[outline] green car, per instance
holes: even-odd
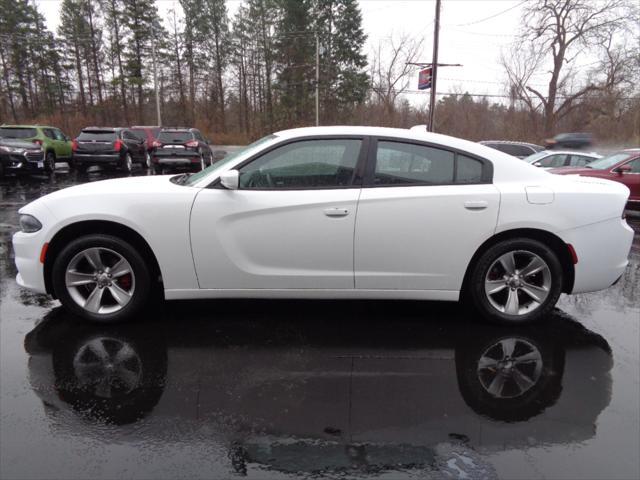
[[[57,161],[66,161],[71,162],[72,154],[72,144],[71,139],[64,134],[61,130],[55,127],[36,125],[3,125],[0,126],[0,138],[13,139],[18,139],[39,144],[44,152],[42,161],[39,161],[28,169],[33,170],[45,169],[43,170],[51,174],[55,169],[55,165]]]

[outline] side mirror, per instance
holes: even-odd
[[[239,187],[239,170],[228,170],[230,171],[223,172],[220,176],[220,181],[223,186],[227,189],[232,190],[237,190]]]
[[[537,161],[532,164],[537,167],[541,167],[542,165],[540,161]]]
[[[628,173],[632,171],[632,169],[631,165],[627,164],[625,164],[615,169],[615,172],[619,174]]]

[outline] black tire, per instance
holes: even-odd
[[[89,167],[88,165],[82,163],[74,162],[74,168],[77,172],[82,173],[86,173]]]
[[[485,318],[491,321],[504,324],[518,324],[536,321],[546,316],[554,307],[562,291],[563,279],[563,270],[560,262],[555,252],[544,244],[536,240],[525,238],[517,238],[502,241],[494,245],[482,254],[472,269],[469,281],[469,291],[473,304]],[[530,311],[514,315],[508,314],[499,310],[490,302],[489,297],[485,292],[485,279],[495,261],[508,252],[518,252],[521,251],[531,252],[541,258],[549,268],[550,274],[550,284],[545,300]]]
[[[45,172],[50,174],[55,172],[56,164],[56,157],[54,152],[50,151],[46,153],[44,163],[44,168]]]
[[[162,175],[163,173],[163,169],[162,167],[158,165],[154,165],[153,168],[153,173],[156,175]]]
[[[4,177],[4,166],[0,161],[0,178]]]
[[[125,172],[127,173],[131,173],[133,165],[133,161],[131,156],[129,152],[125,153],[124,157],[120,163],[120,169]]]
[[[141,163],[142,167],[148,170],[151,168],[151,159],[150,155],[148,151],[145,151],[143,159]]]
[[[103,234],[94,234],[81,237],[71,242],[57,255],[52,268],[52,286],[57,297],[66,308],[73,313],[92,322],[107,323],[113,323],[132,318],[144,306],[148,303],[151,297],[151,275],[146,261],[134,247],[127,242],[117,237]],[[121,256],[130,264],[135,282],[130,300],[121,309],[111,313],[93,313],[80,306],[72,297],[66,285],[66,271],[72,259],[81,251],[97,247],[109,249]]]

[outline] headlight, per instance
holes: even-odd
[[[4,146],[0,145],[0,151],[2,151],[7,153],[24,154],[26,149],[17,147]]]
[[[39,231],[42,227],[42,225],[34,216],[26,214],[20,214],[19,218],[19,222],[21,230],[26,233],[33,233]]]

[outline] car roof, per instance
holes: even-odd
[[[117,131],[124,130],[127,128],[119,127],[106,127],[93,126],[89,127],[85,127],[80,131],[113,131]]]
[[[17,128],[15,129],[22,128],[26,129],[29,128],[54,128],[59,129],[58,127],[54,127],[52,126],[35,124],[29,125],[24,124],[20,125],[6,124],[1,124],[0,128]]]
[[[501,140],[484,140],[479,142],[479,143],[484,144],[502,144],[517,145],[543,149],[543,147],[539,145],[531,143],[519,141]]]
[[[602,156],[595,152],[587,152],[572,150],[544,150],[537,153],[545,153],[548,155],[565,154],[585,156],[596,158],[600,158]]]

